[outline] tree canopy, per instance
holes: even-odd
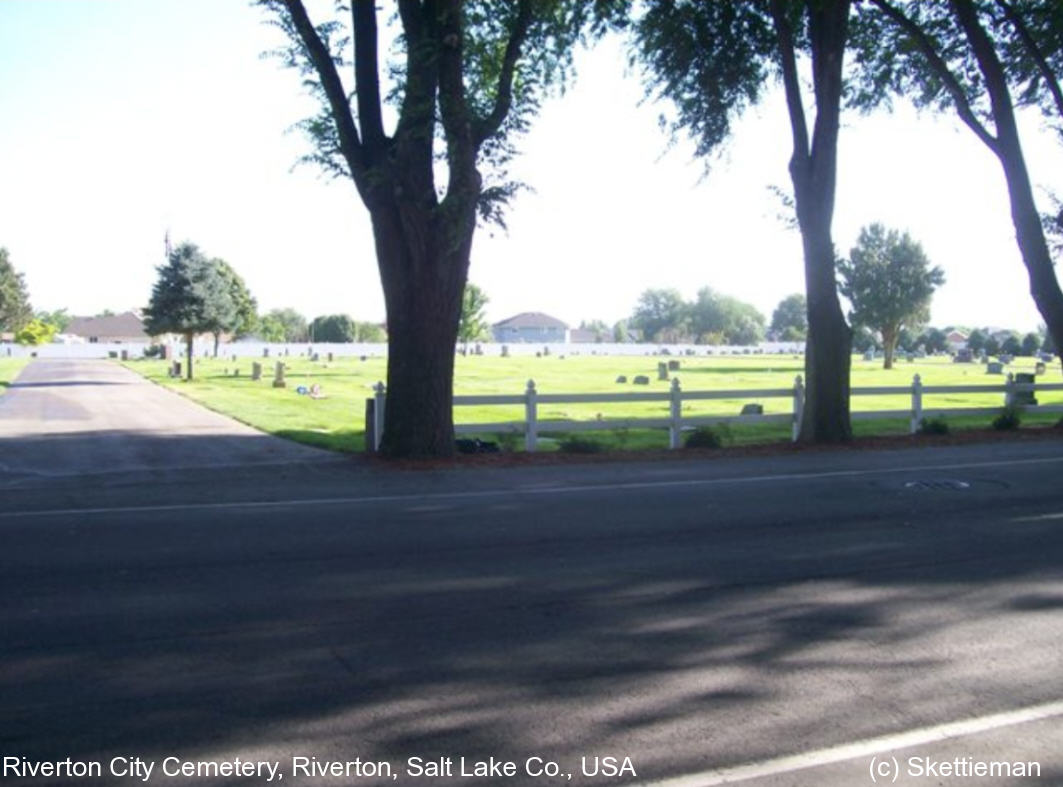
[[[646,341],[673,341],[687,333],[687,323],[688,309],[680,293],[674,289],[648,289],[641,294],[629,322],[630,326],[640,331]]]
[[[33,313],[23,275],[16,270],[10,260],[8,250],[0,246],[0,329],[16,332],[33,318]]]
[[[343,314],[317,316],[311,323],[309,329],[311,341],[326,343],[349,343],[357,340],[357,324],[349,315]]]
[[[280,343],[285,342],[295,343],[308,341],[309,335],[307,320],[293,308],[274,309],[260,317],[258,332],[264,341]]]
[[[804,339],[807,333],[807,303],[804,294],[796,293],[784,297],[773,312],[770,327],[777,340],[788,341],[799,341]]]
[[[862,229],[855,247],[851,250],[849,259],[839,261],[840,291],[853,304],[850,317],[854,325],[860,325],[880,333],[884,352],[884,369],[892,368],[895,349],[902,327],[914,331],[926,323],[929,313],[929,305],[935,288],[944,282],[944,275],[940,267],[931,267],[922,247],[906,233],[886,229],[882,224],[874,223]]]

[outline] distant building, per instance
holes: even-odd
[[[599,335],[597,331],[579,328],[569,330],[569,343],[595,343],[599,341]]]
[[[953,353],[967,348],[968,340],[969,337],[967,333],[957,330],[951,330],[946,336],[946,341],[949,348]]]
[[[145,332],[142,319],[134,312],[130,311],[121,314],[97,317],[73,317],[63,335],[77,337],[88,343],[140,343],[149,342],[152,338]]]
[[[564,343],[568,341],[568,326],[561,320],[539,312],[528,312],[519,314],[495,324],[491,327],[494,341],[501,343]]]

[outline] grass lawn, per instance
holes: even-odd
[[[286,359],[288,388],[274,389],[271,384],[274,359],[263,359],[263,380],[254,383],[250,377],[252,360],[196,360],[197,379],[190,383],[168,378],[166,362],[153,360],[126,362],[131,369],[206,406],[269,433],[329,449],[345,451],[363,451],[365,399],[372,396],[372,385],[385,378],[385,359],[343,358],[330,363],[292,357]],[[455,388],[457,394],[522,394],[529,379],[534,379],[539,394],[641,391],[667,391],[670,383],[657,380],[657,356],[613,357],[588,355],[590,348],[577,357],[457,357]],[[681,368],[676,374],[684,390],[791,388],[804,363],[798,356],[777,356],[680,357]],[[667,401],[623,404],[539,404],[539,419],[617,419],[618,429],[583,434],[611,448],[664,448],[667,444],[667,431],[624,429],[623,418],[667,417]],[[869,362],[853,357],[852,386],[907,386],[917,372],[925,385],[1003,385],[1005,377],[988,375],[981,364],[952,364],[948,358],[930,358],[911,363],[900,361],[893,370],[882,370],[881,361]],[[460,406],[455,413],[457,423],[503,422],[523,419],[523,406]],[[1003,393],[981,394],[924,395],[924,407],[1002,407]],[[732,425],[730,431],[735,444],[787,440],[789,425]],[[684,403],[684,415],[734,415],[749,398]],[[853,411],[910,409],[909,395],[853,397]],[[854,432],[859,436],[907,433],[907,420],[854,421]],[[793,409],[790,397],[760,400],[766,413],[789,413]],[[987,427],[990,417],[949,418],[952,429]],[[1059,362],[1051,364],[1038,382],[1063,383]],[[319,384],[326,398],[316,400],[296,393],[296,387]],[[639,374],[650,377],[650,386],[615,383],[620,374],[630,379]],[[1053,424],[1059,416],[1028,414],[1023,424]],[[1038,394],[1040,404],[1063,404],[1063,391]],[[1009,371],[1033,371],[1034,359],[1018,358]],[[556,447],[557,433],[540,442],[544,451]]]
[[[12,381],[29,361],[29,359],[21,358],[4,358],[0,360],[0,394],[4,393]]]

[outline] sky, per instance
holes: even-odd
[[[294,165],[310,146],[291,126],[314,111],[295,74],[262,54],[280,41],[261,11],[242,0],[3,0],[0,4],[0,242],[26,279],[34,308],[79,314],[144,307],[164,255],[164,237],[195,242],[206,254],[227,259],[245,279],[262,310],[291,306],[307,316],[346,312],[360,320],[384,321],[384,309],[367,214],[349,181],[327,179],[311,167]],[[691,299],[704,285],[752,303],[768,316],[783,296],[804,290],[799,235],[781,220],[785,210],[770,187],[788,190],[789,128],[780,90],[774,89],[736,124],[731,141],[707,169],[685,139],[670,147],[657,122],[663,107],[645,100],[640,74],[629,71],[622,41],[609,40],[577,56],[577,80],[567,91],[546,101],[530,133],[521,139],[511,173],[533,188],[514,201],[506,232],[490,227],[477,230],[469,278],[487,292],[491,322],[525,311],[544,311],[575,326],[582,320],[628,317],[645,288],[671,287]],[[932,324],[1034,329],[1040,322],[1014,238],[1003,176],[995,157],[953,117],[922,114],[899,102],[891,113],[843,115],[834,242],[845,255],[863,226],[876,221],[911,233],[947,278],[932,302]],[[1026,157],[1044,207],[1052,173],[1063,171],[1063,145],[1032,113],[1021,118]]]

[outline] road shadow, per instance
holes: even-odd
[[[542,497],[534,511],[502,496],[480,504],[428,499],[379,507],[175,512],[171,517],[130,515],[58,522],[4,522],[5,541],[20,545],[0,558],[0,601],[6,636],[0,648],[0,690],[5,706],[0,735],[7,748],[28,757],[103,759],[118,753],[158,758],[172,754],[220,759],[276,752],[404,763],[407,757],[492,756],[519,760],[541,753],[578,770],[581,755],[622,755],[635,739],[656,753],[640,762],[640,778],[704,769],[707,750],[718,766],[777,755],[767,742],[848,741],[926,721],[977,715],[998,703],[1021,707],[1063,689],[1058,673],[1034,686],[1006,666],[1030,648],[1053,645],[1063,531],[1049,523],[1009,521],[1006,498],[917,499],[942,513],[913,527],[903,516],[917,498],[884,492],[859,516],[843,516],[813,492],[817,505],[794,503],[793,515],[782,522],[756,494],[719,492],[702,506],[661,514],[668,497],[645,492],[593,519],[569,500]],[[189,486],[187,502],[212,500],[211,484]],[[984,517],[995,510],[1008,528],[991,528]]]

